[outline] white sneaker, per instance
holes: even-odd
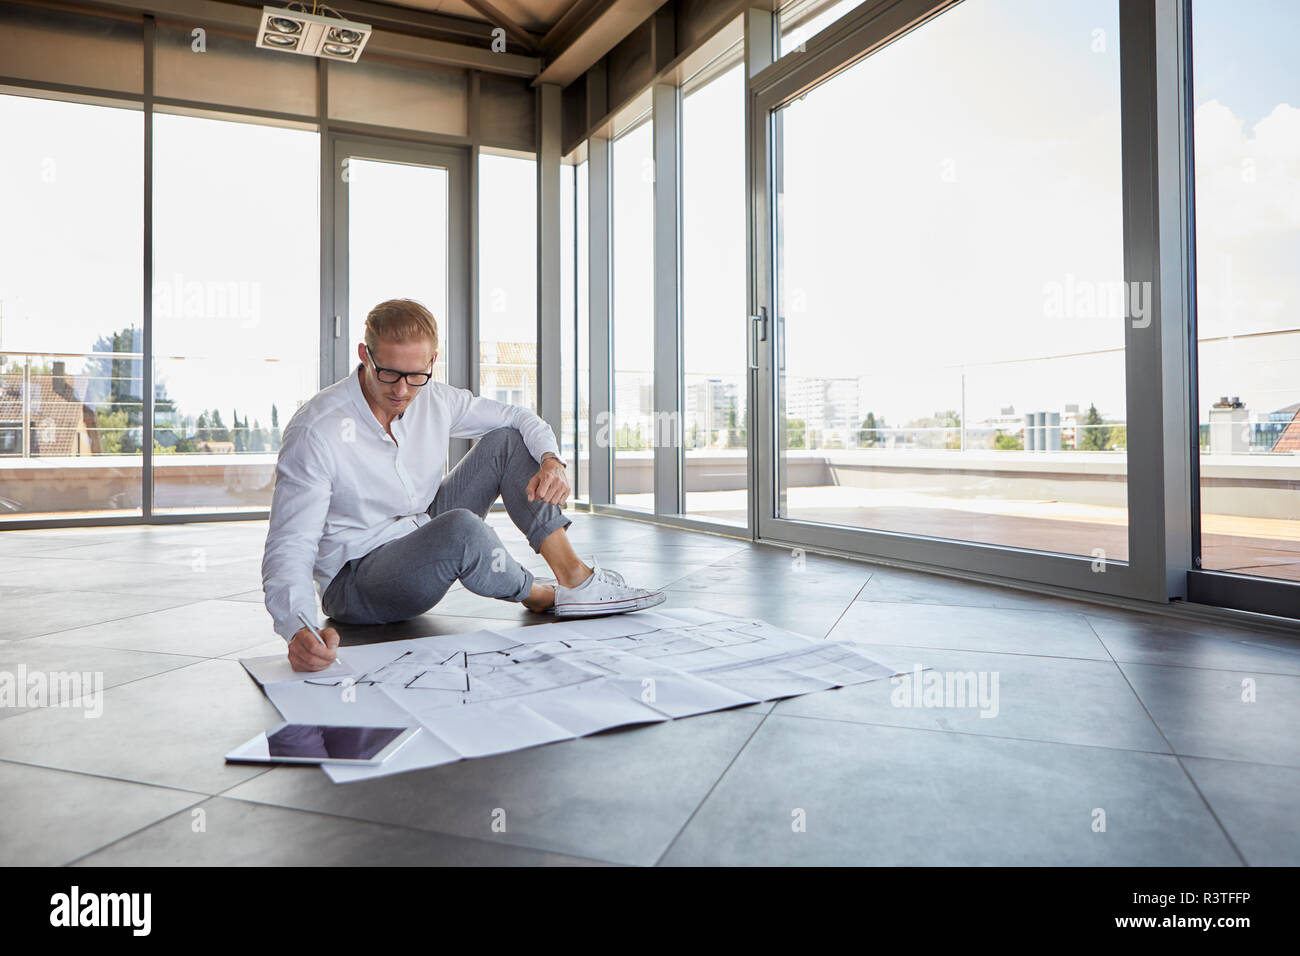
[[[652,591],[628,586],[619,572],[602,569],[597,562],[592,559],[593,574],[581,584],[572,588],[557,585],[554,612],[559,617],[581,617],[630,612],[658,605],[666,601],[666,595],[661,591]]]

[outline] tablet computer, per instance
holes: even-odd
[[[376,765],[384,762],[421,731],[420,727],[369,727],[333,725],[284,723],[255,737],[226,755],[227,762]]]

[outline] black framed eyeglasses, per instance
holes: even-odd
[[[431,377],[431,372],[403,372],[396,370],[379,367],[369,346],[366,344],[366,351],[369,356],[379,381],[386,384],[394,384],[404,377],[409,385],[417,387],[427,384]]]

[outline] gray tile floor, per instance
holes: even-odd
[[[757,617],[807,635],[861,641],[885,659],[928,667],[940,678],[983,680],[984,699],[931,699],[929,683],[884,681],[591,737],[362,783],[335,786],[316,768],[225,765],[221,755],[278,719],[236,660],[283,649],[260,602],[262,522],[0,532],[0,672],[87,670],[105,675],[102,716],[69,707],[0,707],[0,864],[876,864],[1295,865],[1300,863],[1300,734],[1300,638],[1177,620],[839,559],[789,554],[724,538],[611,518],[574,515],[574,543],[635,581],[668,589],[670,606],[697,606]],[[545,619],[457,588],[430,615],[388,628],[343,628],[346,643],[535,623]],[[490,517],[513,553],[536,569],[544,568],[502,514]]]

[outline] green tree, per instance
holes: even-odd
[[[1001,450],[1023,450],[1024,444],[1021,437],[1001,430],[996,430],[994,438],[994,448]]]
[[[268,446],[268,437],[265,429],[260,426],[260,420],[255,418],[247,442],[246,442],[248,450],[252,451],[261,452],[266,450]]]
[[[615,449],[625,451],[643,450],[647,447],[646,443],[639,430],[629,425],[623,425],[618,427],[615,433]]]
[[[786,419],[787,448],[794,449],[802,449],[806,447],[806,422],[802,419]]]
[[[246,451],[248,442],[247,423],[246,418],[241,424],[237,411],[234,415],[234,422],[232,434],[232,439],[234,443],[234,451],[239,452]]]
[[[950,409],[945,411],[936,411],[933,415],[912,420],[905,427],[911,429],[918,429],[921,433],[918,437],[918,442],[922,447],[931,448],[939,447],[954,449],[961,447],[961,417],[958,411]]]
[[[210,441],[219,442],[226,442],[231,441],[230,431],[225,425],[221,417],[219,410],[213,408],[209,417],[209,429]]]
[[[126,409],[117,411],[100,411],[95,416],[98,437],[99,453],[107,455],[128,454],[125,439],[129,415]]]
[[[1103,420],[1095,405],[1091,404],[1089,410],[1077,431],[1076,446],[1078,450],[1098,451],[1107,449],[1110,445],[1110,429],[1103,424]]]
[[[137,353],[141,352],[143,344],[143,330],[130,326],[97,339],[91,350],[94,356],[85,362],[87,381],[83,400],[95,416],[95,427],[101,439],[99,449],[103,454],[133,454],[142,451],[135,431],[143,426],[142,360]],[[155,406],[161,389],[155,387]],[[110,441],[107,448],[103,442],[106,437]],[[165,390],[161,390],[165,402]]]
[[[730,448],[742,448],[747,446],[747,432],[744,423],[740,421],[735,398],[730,398],[727,416],[728,428],[728,435],[725,447]]]
[[[882,432],[887,426],[883,416],[877,418],[873,412],[868,412],[861,424],[858,437],[858,443],[860,447],[877,447],[885,444],[886,440]]]

